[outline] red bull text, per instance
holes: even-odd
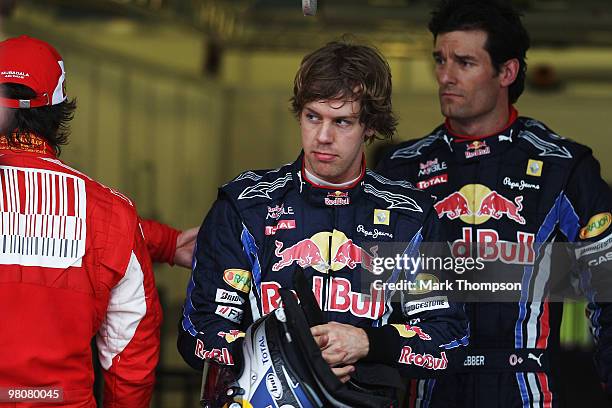
[[[534,244],[535,238],[534,234],[518,231],[517,234],[517,242],[511,242],[500,240],[497,231],[490,229],[477,229],[475,240],[473,236],[473,231],[471,227],[464,227],[462,230],[462,239],[454,241],[451,247],[453,257],[478,257],[485,261],[491,262],[499,260],[507,264],[533,264],[535,260],[535,255]],[[471,252],[478,252],[476,255]],[[472,245],[475,241],[477,245]]]
[[[324,281],[324,277],[320,276],[313,276],[313,290],[317,302],[323,311],[342,312],[349,312],[355,316],[367,318],[374,320],[378,319],[383,316],[385,309],[385,299],[383,291],[371,288],[369,295],[352,291],[351,282],[343,278],[330,278],[327,282],[327,297],[323,294]],[[278,291],[281,286],[278,282],[270,281],[268,282],[262,282],[261,288],[262,306],[263,313],[267,314],[274,310],[280,306],[280,296]]]

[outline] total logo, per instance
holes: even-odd
[[[505,216],[514,221],[522,225],[526,222],[519,212],[523,209],[522,201],[524,196],[518,196],[511,200],[481,184],[469,184],[464,186],[459,190],[438,201],[434,206],[440,219],[446,216],[452,220],[459,218],[466,223],[479,225],[493,218],[497,220]]]
[[[462,238],[453,242],[451,246],[451,252],[454,257],[478,257],[485,261],[491,262],[499,260],[507,264],[533,264],[535,260],[535,252],[534,248],[535,234],[518,231],[517,234],[517,242],[511,242],[500,240],[497,231],[490,229],[476,229],[476,237],[473,237],[473,232],[471,227],[464,227],[462,230]],[[475,246],[477,254],[473,254]],[[472,245],[473,242],[477,242],[477,245]]]
[[[296,263],[302,268],[311,267],[322,273],[326,273],[330,270],[337,271],[347,267],[354,270],[359,264],[365,269],[373,273],[374,269],[373,261],[377,254],[378,246],[370,247],[371,253],[356,244],[341,231],[335,230],[331,232],[319,232],[308,238],[304,239],[289,247],[283,249],[284,243],[280,241],[275,241],[275,255],[280,259],[271,267],[274,272]],[[331,263],[328,254],[332,254]],[[330,236],[331,238],[331,251],[330,248]]]
[[[352,291],[352,286],[350,281],[344,278],[330,278],[327,282],[327,291],[324,292],[324,278],[321,276],[314,276],[313,279],[312,289],[318,304],[323,311],[338,312],[349,312],[355,316],[368,318],[374,320],[378,319],[384,315],[385,309],[385,295],[382,289],[378,290],[373,287],[370,288],[370,294],[359,293]],[[267,314],[279,307],[281,302],[280,296],[278,291],[282,287],[279,283],[272,281],[261,283],[261,293],[263,314]],[[326,292],[328,297],[323,297]]]

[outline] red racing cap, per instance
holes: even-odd
[[[11,83],[24,85],[36,92],[36,98],[27,100],[0,97],[0,106],[11,108],[33,108],[58,104],[66,100],[65,83],[65,72],[62,58],[56,50],[49,43],[25,35],[0,42],[0,84]]]

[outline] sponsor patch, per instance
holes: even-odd
[[[436,297],[424,298],[417,301],[409,301],[404,304],[404,313],[407,315],[411,315],[425,311],[435,310],[440,309],[445,309],[450,307],[448,300],[446,296],[438,296]]]
[[[327,196],[324,201],[325,205],[332,206],[341,206],[350,204],[350,198],[348,192],[336,191],[334,192],[330,192]]]
[[[587,223],[587,225],[581,229],[579,235],[580,239],[586,239],[598,236],[599,235],[608,229],[612,221],[612,214],[608,213],[600,213],[591,217]]]
[[[379,209],[375,209],[374,212],[374,224],[377,225],[389,225],[390,217],[390,212],[389,210]]]
[[[503,184],[507,186],[511,189],[517,189],[520,191],[527,188],[527,189],[540,190],[540,186],[539,184],[535,184],[529,183],[522,179],[517,181],[509,179],[511,178],[509,177],[505,177],[503,181]]]
[[[294,212],[293,207],[289,206],[285,208],[284,204],[280,204],[273,207],[267,206],[268,210],[267,212],[266,219],[271,219],[278,220],[281,216],[286,215],[294,215]]]
[[[606,253],[598,256],[594,258],[589,260],[587,264],[590,266],[597,266],[603,263],[604,263],[608,262],[612,260],[612,252],[608,252]]]
[[[471,143],[467,144],[466,147],[465,156],[467,159],[483,155],[489,154],[491,151],[489,146],[483,141],[476,140]]]
[[[295,220],[291,219],[289,220],[282,220],[277,223],[277,225],[273,226],[266,226],[264,232],[267,236],[276,234],[277,230],[283,230],[294,229],[296,228],[296,224]]]
[[[470,224],[481,224],[487,221],[491,218],[498,220],[504,216],[522,225],[526,223],[525,219],[520,213],[523,209],[523,196],[518,196],[511,199],[504,196],[496,191],[491,191],[488,187],[481,184],[467,184],[460,189],[441,199],[433,205],[440,219],[446,216],[452,220],[459,218],[464,222]]]
[[[224,273],[223,279],[228,285],[242,292],[247,293],[250,291],[251,283],[251,272],[246,270],[238,269],[226,269]]]
[[[433,160],[429,160],[425,163],[419,163],[419,170],[418,175],[419,177],[424,176],[447,169],[446,162],[439,162],[437,157]]]
[[[515,366],[522,364],[524,360],[519,356],[518,356],[515,354],[511,354],[509,357],[509,364],[514,367]]]
[[[485,365],[485,356],[483,355],[467,355],[464,361],[463,366],[469,367],[468,366],[472,367],[476,366],[476,367]]]
[[[448,182],[448,174],[444,173],[433,177],[427,180],[420,181],[416,183],[417,188],[423,190],[436,185],[446,183]]]
[[[441,352],[440,358],[435,357],[430,354],[421,354],[413,353],[411,346],[404,346],[399,359],[398,362],[403,364],[419,366],[429,370],[443,370],[447,368],[448,362],[445,352]]]
[[[235,323],[240,324],[242,320],[243,312],[241,309],[235,307],[229,306],[223,306],[219,305],[216,309],[215,313],[220,316],[226,319]]]
[[[381,236],[385,236],[390,238],[392,239],[393,238],[393,234],[388,232],[380,231],[376,228],[371,231],[365,229],[365,227],[361,224],[360,223],[357,227],[357,232],[363,234],[368,237],[373,237],[371,238],[375,239]]]
[[[326,283],[323,276],[314,276],[312,280],[312,290],[315,296],[317,302],[323,311],[350,313],[357,317],[375,320],[380,318],[384,315],[386,308],[384,290],[378,290],[372,286],[367,294],[354,291],[350,281],[348,279],[331,277]],[[281,299],[278,291],[282,287],[279,283],[272,281],[267,282],[262,282],[261,287],[262,309],[263,314],[267,314],[280,307]]]
[[[219,288],[216,291],[215,301],[219,303],[227,303],[232,304],[241,305],[245,302],[237,292],[229,291]]]
[[[329,269],[337,271],[347,267],[354,270],[358,265],[370,272],[374,272],[374,259],[377,255],[378,246],[372,246],[368,251],[356,244],[341,231],[335,230],[331,232],[319,232],[288,247],[280,240],[275,241],[276,248],[274,254],[279,260],[272,265],[272,271],[278,271],[296,262],[302,268],[311,267],[322,273],[328,273]],[[332,242],[330,248],[330,237]]]
[[[281,399],[283,395],[283,391],[282,386],[278,378],[274,372],[270,372],[270,373],[266,375],[266,387],[271,396],[276,400]]]
[[[470,257],[479,258],[486,262],[501,261],[506,264],[522,264],[529,265],[534,263],[535,259],[535,251],[534,246],[535,236],[534,234],[521,231],[516,231],[516,242],[500,240],[498,232],[492,229],[476,229],[476,232],[470,227],[462,227],[462,238],[454,241],[451,245],[451,252],[454,257]],[[479,243],[476,246],[471,243]]]
[[[587,255],[608,250],[612,247],[612,235],[609,235],[601,240],[581,247],[575,250],[576,258],[579,259]]]
[[[542,161],[530,159],[527,165],[526,174],[530,176],[540,177],[542,172],[543,167],[543,163]]]
[[[245,337],[245,333],[241,331],[237,330],[229,330],[229,332],[225,332],[221,331],[217,333],[218,336],[224,339],[227,343],[231,343],[238,339],[238,338],[242,338]]]
[[[391,324],[398,332],[401,337],[409,338],[417,336],[422,340],[428,341],[431,340],[431,337],[423,331],[420,327],[403,324]]]
[[[206,350],[203,342],[197,338],[194,353],[195,356],[203,360],[208,359],[212,359],[222,364],[229,365],[234,365],[233,358],[228,349],[226,348],[218,349]]]

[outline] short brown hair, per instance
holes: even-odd
[[[380,135],[380,139],[391,138],[396,131],[397,121],[392,111],[392,104],[391,99],[392,87],[390,67],[379,51],[369,46],[351,44],[345,41],[329,43],[323,47],[305,56],[295,77],[293,95],[291,99],[291,110],[298,118],[306,104],[313,101],[346,98],[353,101],[360,101],[361,105],[359,120],[367,129],[371,129]]]

